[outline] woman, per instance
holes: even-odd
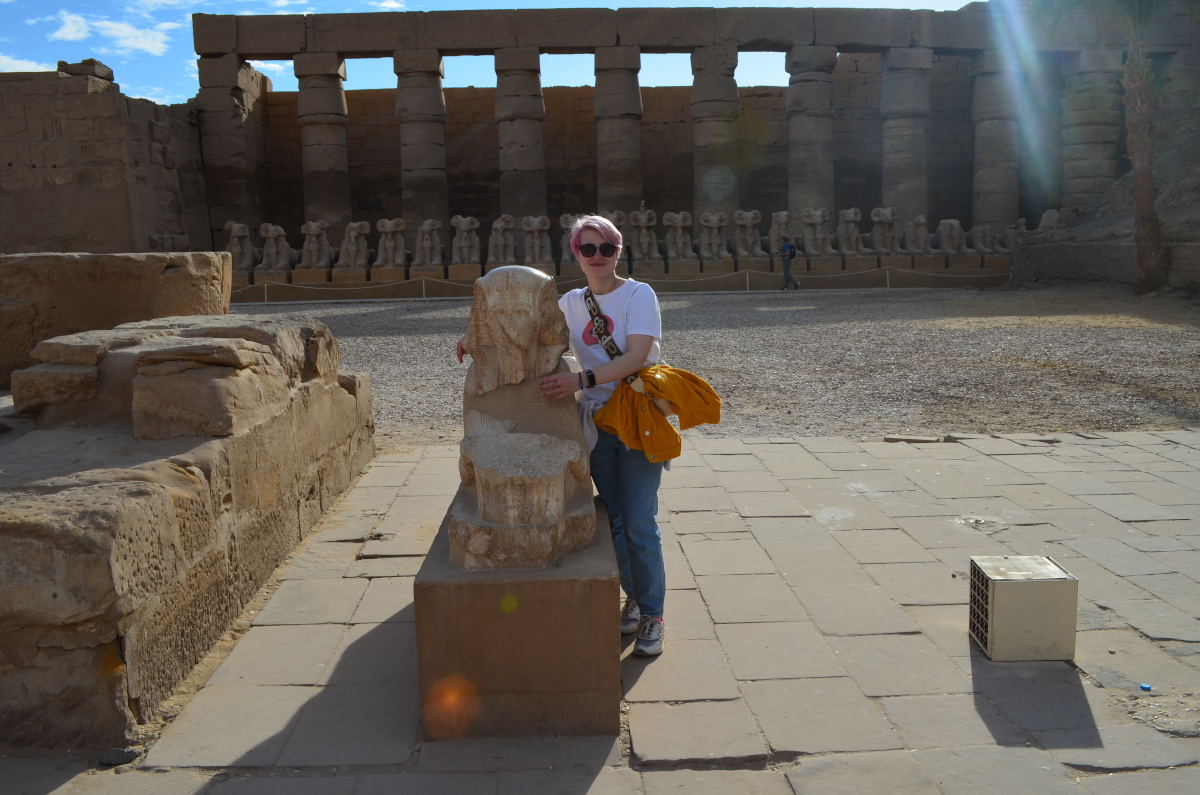
[[[550,399],[562,399],[581,391],[580,402],[593,413],[608,401],[623,378],[659,361],[661,321],[657,297],[649,285],[616,275],[622,247],[622,235],[611,222],[600,216],[581,216],[571,229],[570,243],[614,342],[622,354],[611,359],[596,334],[582,289],[571,290],[559,302],[571,332],[571,347],[583,372],[550,375],[539,382],[539,392]],[[651,656],[661,654],[664,640],[665,569],[660,531],[656,521],[659,488],[663,464],[650,462],[642,451],[628,449],[617,436],[597,427],[597,441],[591,453],[591,474],[607,510],[626,600],[621,613],[621,634],[637,634],[633,654]]]

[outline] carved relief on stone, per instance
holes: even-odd
[[[836,256],[825,225],[830,217],[829,210],[823,207],[818,209],[805,209],[802,214],[802,218],[804,225],[804,252],[807,257],[830,256]]]
[[[897,225],[895,208],[887,207],[880,207],[872,210],[871,215],[873,226],[870,234],[871,242],[871,247],[877,254],[890,255],[899,252],[901,248],[899,240],[900,235]]]
[[[789,235],[788,229],[789,215],[788,211],[780,211],[772,214],[772,221],[768,236],[768,243],[770,252],[772,255],[780,251],[783,243],[782,238]]]
[[[413,266],[441,266],[443,262],[442,244],[437,230],[441,228],[440,222],[433,219],[427,219],[419,226],[414,248]]]
[[[727,259],[731,256],[726,246],[722,230],[728,221],[728,216],[724,213],[703,213],[700,219],[701,224],[700,257],[702,261]]]
[[[369,248],[366,236],[370,230],[369,221],[349,222],[345,230],[345,234],[341,243],[336,265],[340,268],[367,268],[372,252]]]
[[[382,234],[379,243],[378,255],[373,263],[373,267],[403,267],[406,262],[406,249],[403,235],[406,225],[405,219],[397,218],[395,219],[381,219],[376,222],[376,229]]]
[[[667,259],[672,262],[697,259],[697,255],[693,247],[690,232],[693,222],[691,213],[685,211],[678,213],[669,212],[664,214],[663,222],[666,229],[665,239],[667,250]]]
[[[836,231],[837,250],[845,257],[857,257],[872,254],[872,250],[864,246],[858,224],[862,217],[859,208],[851,208],[846,210],[839,211],[839,218]]]
[[[525,232],[524,239],[525,253],[524,262],[526,266],[541,265],[554,265],[550,239],[548,234],[551,224],[549,216],[527,216],[522,219],[521,224],[522,228]]]
[[[761,246],[761,237],[756,226],[762,221],[761,211],[755,210],[739,210],[734,212],[734,221],[736,225],[735,239],[736,253],[739,258],[763,258],[767,257]]]
[[[476,265],[480,264],[480,244],[477,232],[479,225],[478,219],[468,216],[454,215],[449,222],[456,231],[452,239],[452,264],[461,264]]]
[[[514,237],[511,231],[514,227],[515,221],[511,215],[505,214],[498,217],[492,224],[492,231],[489,237],[487,264],[488,268],[500,265],[516,265]]]
[[[331,267],[333,256],[332,250],[327,238],[328,222],[323,220],[305,222],[301,227],[301,232],[306,236],[302,245],[302,256],[296,269],[327,269]]]
[[[631,213],[628,218],[634,229],[633,239],[629,245],[631,261],[639,263],[644,262],[660,262],[664,259],[658,249],[657,235],[653,228],[657,222],[657,214],[652,210],[646,210],[644,201],[641,201],[639,210]]]
[[[961,254],[970,255],[979,253],[967,246],[964,232],[959,221],[954,219],[945,219],[940,222],[934,236],[932,246],[937,252],[947,254]]]
[[[558,220],[559,225],[562,230],[560,264],[565,264],[576,263],[576,259],[570,243],[571,231],[579,216],[563,213]]]
[[[264,240],[263,254],[261,262],[256,268],[256,272],[279,271],[290,271],[300,258],[300,252],[295,250],[288,244],[285,231],[282,227],[264,222],[260,227],[260,235]]]
[[[505,266],[493,270],[475,282],[474,299],[464,346],[474,361],[475,380],[474,391],[479,396],[504,384],[517,384],[530,377],[538,378],[554,372],[568,344],[569,334],[564,317],[558,306],[558,296],[553,278],[544,273],[523,266]]]
[[[934,253],[931,244],[931,239],[927,226],[926,216],[918,215],[913,219],[906,223],[904,237],[904,251],[909,254],[916,255],[930,255]]]
[[[230,234],[226,250],[231,253],[234,272],[252,272],[260,260],[263,252],[251,244],[248,228],[246,224],[228,221],[224,227]]]

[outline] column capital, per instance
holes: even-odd
[[[971,59],[970,72],[971,76],[987,74],[1024,71],[1016,58],[1004,54],[996,50],[984,50]]]
[[[595,49],[595,70],[626,69],[636,71],[640,71],[640,46],[616,46],[614,47],[599,47]]]
[[[298,53],[293,56],[294,73],[297,78],[321,75],[336,76],[345,81],[346,77],[345,61],[338,53]]]
[[[880,60],[880,66],[883,71],[888,71],[906,69],[929,70],[932,68],[933,49],[923,47],[894,47],[885,50]]]
[[[535,47],[525,47],[521,48],[503,48],[494,50],[495,68],[496,73],[510,71],[531,71],[540,73],[540,50]]]
[[[838,50],[836,46],[798,46],[790,49],[787,54],[785,65],[786,71],[793,76],[805,73],[831,73],[837,65]]]
[[[239,73],[245,65],[244,59],[236,52],[219,56],[201,56],[197,61],[200,88],[221,87],[231,87],[239,85]]]
[[[691,54],[692,72],[694,76],[705,76],[710,75],[732,77],[737,66],[738,55],[736,46],[712,46],[710,47],[696,47]]]
[[[1080,74],[1104,72],[1119,72],[1123,70],[1124,53],[1119,50],[1110,50],[1098,51],[1083,51],[1072,54],[1062,60],[1061,73],[1065,76]]]
[[[440,78],[444,78],[444,62],[440,50],[398,50],[393,52],[393,69],[395,74],[400,75],[413,72],[422,73],[436,73]]]

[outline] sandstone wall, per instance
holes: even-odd
[[[116,83],[89,74],[43,73],[0,73],[0,218],[0,253],[51,251],[139,252],[211,249],[211,237],[194,220],[204,209],[198,202],[203,195],[198,136],[187,124],[186,113],[122,95]]]
[[[302,317],[242,318],[223,316],[169,318],[45,341],[34,354],[43,363],[13,375],[16,408],[34,417],[38,428],[14,440],[0,438],[0,744],[90,748],[123,744],[207,651],[271,573],[374,455],[370,389],[366,375],[338,371],[338,345],[325,325]]]
[[[34,364],[28,353],[39,343],[52,337],[95,329],[108,329],[123,323],[175,315],[225,314],[228,310],[231,285],[231,259],[225,252],[157,254],[26,254],[0,255],[0,337],[5,341],[0,350],[0,386],[7,386],[11,371]]]

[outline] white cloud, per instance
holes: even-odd
[[[378,8],[386,10],[403,10],[407,7],[403,0],[381,0],[378,2],[371,3]]]
[[[147,99],[162,105],[176,104],[186,101],[186,97],[180,94],[168,91],[164,89],[156,87],[132,88],[127,85],[123,85],[122,90],[125,95],[131,97]]]
[[[0,54],[0,72],[21,72],[44,71],[53,71],[56,67],[49,65]]]
[[[250,64],[260,71],[264,72],[285,73],[286,67],[282,64],[273,62],[255,61],[249,61]]]
[[[60,28],[48,36],[50,40],[80,41],[90,37],[90,27],[88,23],[82,16],[62,10],[58,18],[62,23]]]
[[[160,23],[150,28],[141,29],[127,23],[108,20],[94,21],[93,26],[103,35],[111,39],[116,47],[115,52],[119,54],[128,54],[132,52],[143,52],[153,55],[162,55],[166,52],[170,39],[166,32],[182,26],[178,23]]]

